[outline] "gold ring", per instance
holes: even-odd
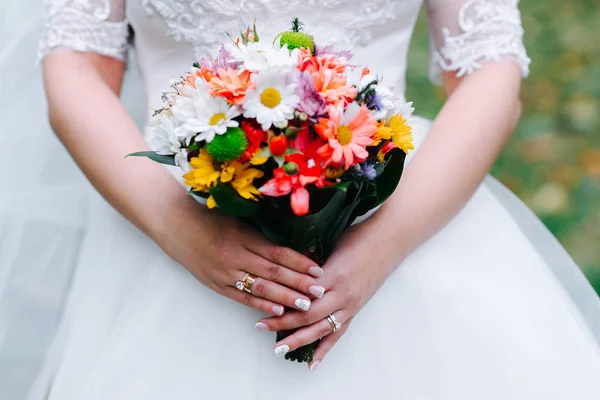
[[[235,286],[238,290],[242,291],[246,291],[247,293],[251,293],[253,284],[255,281],[257,277],[249,273],[246,273],[243,278],[238,281],[237,281]]]
[[[338,331],[342,326],[342,324],[338,322],[334,315],[333,314],[329,314],[326,319],[330,324],[332,328],[332,333],[334,333]]]

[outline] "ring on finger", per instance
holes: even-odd
[[[257,276],[253,275],[249,273],[245,273],[244,277],[236,282],[235,286],[238,290],[247,292],[248,293],[252,293],[252,287],[257,277]]]
[[[326,318],[329,323],[330,324],[332,329],[332,333],[334,333],[341,329],[342,325],[341,323],[337,321],[337,320],[333,314],[329,314]]]

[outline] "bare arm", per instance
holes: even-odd
[[[146,148],[144,139],[120,103],[118,98],[125,66],[120,61],[93,53],[82,53],[58,50],[47,56],[44,61],[44,77],[49,107],[49,117],[54,131],[94,186],[116,209],[146,233],[155,238],[163,235],[164,224],[168,219],[177,218],[173,211],[183,212],[200,209],[163,166],[140,159],[123,157],[128,153]]]
[[[384,237],[389,238],[385,246],[400,257],[405,257],[423,242],[442,228],[464,205],[473,194],[495,161],[506,142],[512,133],[520,115],[519,91],[521,79],[519,66],[508,59],[497,63],[489,64],[459,82],[453,73],[446,73],[446,85],[450,96],[434,123],[431,132],[407,169],[395,193],[382,208],[367,224],[377,226],[380,239],[382,229],[388,232]]]

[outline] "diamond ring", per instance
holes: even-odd
[[[250,294],[252,290],[252,286],[257,277],[249,273],[246,273],[243,278],[237,281],[235,285],[236,288],[241,291],[245,291]]]

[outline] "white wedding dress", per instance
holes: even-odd
[[[39,69],[34,64],[33,45],[42,34],[42,56],[57,47],[96,52],[130,62],[122,101],[141,126],[169,80],[184,73],[198,57],[211,55],[229,32],[255,21],[265,39],[285,29],[294,16],[300,17],[319,42],[354,49],[354,63],[368,65],[402,96],[404,92],[407,50],[422,0],[66,0],[48,1],[46,25],[40,32],[40,0],[21,0],[0,5],[0,37],[11,39],[0,50],[0,80],[5,93],[0,113],[2,123],[0,176],[0,399],[62,400],[313,399],[508,400],[600,399],[600,301],[569,256],[531,212],[500,184],[489,177],[456,218],[405,261],[357,316],[350,328],[316,372],[273,355],[274,334],[255,331],[254,324],[262,315],[220,296],[200,284],[98,196],[84,179],[52,134],[46,120]],[[501,57],[513,57],[526,75],[529,61],[524,51],[517,0],[427,0],[433,42],[432,77],[441,69],[464,74]],[[417,147],[425,138],[432,123],[420,118],[414,128]],[[125,54],[132,38],[135,50]]]

